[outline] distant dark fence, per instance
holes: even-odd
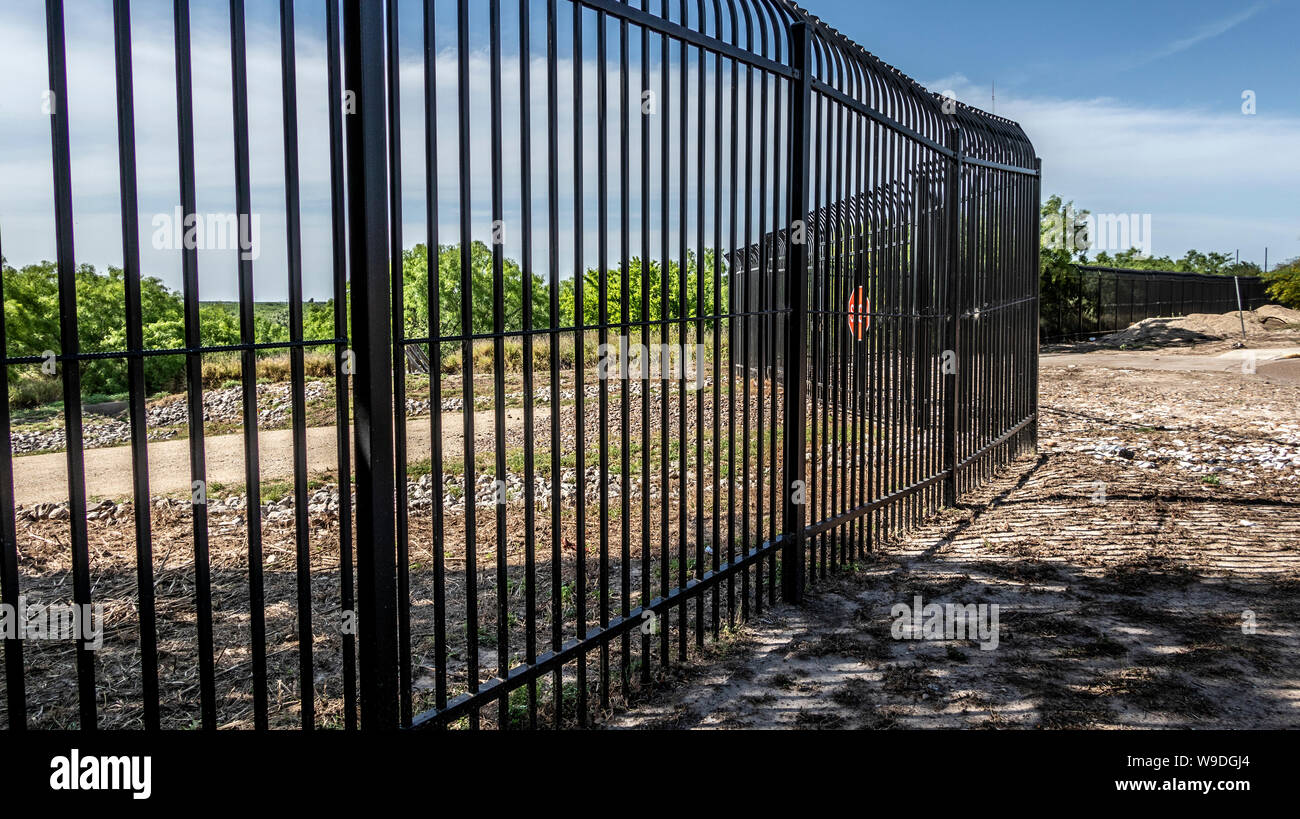
[[[1101,266],[1077,265],[1070,274],[1057,281],[1043,282],[1040,333],[1044,341],[1063,341],[1085,338],[1117,332],[1144,318],[1182,316],[1194,313],[1221,313],[1238,309],[1238,286],[1241,309],[1251,310],[1268,303],[1265,284],[1259,277],[1237,277],[1178,272],[1125,269]]]

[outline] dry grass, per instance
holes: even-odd
[[[242,375],[242,366],[238,354],[213,354],[205,357],[202,369],[203,387],[208,388],[219,388],[239,380]],[[257,362],[257,379],[262,382],[281,382],[291,380],[291,360],[288,354],[259,358]],[[304,367],[306,378],[327,378],[334,376],[334,355],[325,353],[307,352],[304,356]]]

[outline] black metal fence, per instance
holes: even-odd
[[[255,340],[252,261],[239,261],[241,345],[213,347],[199,343],[199,253],[184,253],[185,348],[149,349],[140,334],[129,2],[114,3],[128,349],[106,355],[131,368],[132,517],[91,519],[84,476],[73,246],[62,2],[47,0],[62,327],[59,354],[70,505],[67,520],[39,521],[16,505],[9,406],[0,415],[0,499],[4,601],[71,591],[75,604],[109,603],[103,647],[5,639],[6,725],[94,727],[525,727],[583,725],[624,702],[742,619],[802,594],[1036,443],[1039,164],[1018,125],[935,95],[785,0],[638,3],[593,0],[325,3],[335,337],[304,340],[293,1],[280,3],[290,318],[292,487],[277,507],[261,498],[256,360],[277,346]],[[185,357],[191,493],[172,504],[151,494],[143,362],[154,356]],[[242,357],[243,516],[231,517],[207,480],[203,357],[233,351]],[[335,353],[334,455],[313,469],[302,351],[321,344]],[[181,207],[196,212],[188,0],[174,0]],[[241,0],[230,2],[238,212],[250,213],[245,22]],[[411,232],[402,216],[412,174],[424,201],[422,230]],[[421,106],[403,111],[410,66],[419,65]],[[429,360],[427,381],[406,371],[409,347]],[[404,116],[418,125],[417,151],[402,141]],[[44,359],[7,353],[7,367],[33,367]],[[429,254],[422,269],[409,255],[416,242]]]
[[[1046,341],[1065,341],[1093,337],[1123,330],[1138,321],[1148,318],[1184,316],[1193,313],[1222,313],[1239,309],[1252,310],[1268,303],[1265,282],[1258,277],[1219,276],[1191,273],[1127,269],[1088,265],[1075,265],[1064,275],[1047,282],[1043,288],[1040,332]]]

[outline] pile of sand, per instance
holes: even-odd
[[[1270,304],[1262,307],[1248,315],[1255,315],[1265,328],[1282,329],[1289,327],[1293,329],[1300,328],[1300,311],[1274,304]]]
[[[1106,336],[1099,341],[1109,345],[1205,341],[1241,337],[1243,317],[1247,338],[1267,335],[1277,331],[1300,330],[1300,311],[1272,304],[1240,314],[1235,310],[1221,314],[1195,313],[1177,317],[1148,318],[1137,322],[1122,331]]]

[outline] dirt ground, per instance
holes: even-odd
[[[877,549],[856,571],[822,578],[804,606],[768,608],[665,672],[657,645],[651,685],[615,691],[609,707],[590,694],[597,721],[615,727],[1300,727],[1300,647],[1295,624],[1300,612],[1300,409],[1295,382],[1273,368],[1295,360],[1261,352],[1255,373],[1216,357],[1231,347],[1138,353],[1098,350],[1045,356],[1041,379],[1041,454],[1021,460],[935,521]],[[537,628],[544,648],[557,600],[568,637],[584,596],[587,622],[595,622],[599,595],[595,552],[607,532],[616,546],[622,519],[615,501],[607,522],[590,503],[583,534],[566,516],[562,537],[551,537],[549,510],[510,503],[503,551],[497,555],[495,514],[478,513],[476,569],[466,563],[464,518],[448,514],[445,527],[447,682],[452,695],[465,689],[474,666],[480,679],[522,661],[526,531],[544,548],[561,543],[558,574],[545,551],[537,555]],[[160,683],[164,728],[195,728],[199,688],[192,531],[188,503],[152,509]],[[101,727],[139,728],[140,666],[133,523],[126,513],[90,526],[92,599],[105,602],[106,641],[95,660]],[[217,722],[221,727],[252,727],[252,689],[247,537],[237,508],[212,513],[211,541]],[[297,727],[301,716],[293,515],[267,517],[263,550],[270,720],[273,727]],[[308,533],[316,722],[323,728],[342,725],[341,618],[338,516],[313,513]],[[626,521],[635,543],[649,502],[648,538],[655,551],[644,564],[635,545],[625,560],[611,553],[611,611],[619,611],[618,582],[625,571],[637,606],[644,573],[675,582],[694,572],[695,541],[682,548],[678,520],[692,538],[694,499],[669,494],[667,536],[662,529],[661,487],[654,483],[648,500],[633,492]],[[433,558],[439,551],[427,508],[412,510],[410,550],[412,681],[416,713],[431,706],[436,679]],[[987,651],[971,640],[897,640],[891,633],[893,607],[920,597],[924,602],[999,606],[998,647]],[[24,650],[30,726],[77,727],[75,676],[68,642],[35,641]],[[23,520],[18,536],[23,591],[38,600],[66,599],[71,581],[66,520]],[[477,634],[465,629],[469,585],[477,586]],[[579,595],[576,543],[586,543],[585,595]],[[574,682],[566,671],[564,724],[572,724]],[[705,542],[724,550],[722,534],[706,522]],[[506,718],[517,724],[524,712],[512,694]],[[548,679],[539,688],[539,703],[553,699]],[[621,659],[616,642],[608,656],[616,669]],[[507,613],[504,631],[496,613],[503,602]]]
[[[14,458],[15,500],[18,505],[67,501],[67,457],[62,451]],[[94,498],[130,498],[133,489],[132,452],[128,446],[93,448],[85,451],[85,480]],[[188,492],[191,486],[189,440],[154,441],[148,447],[151,494],[164,495]],[[204,450],[208,480],[212,484],[238,485],[245,480],[244,440],[242,433],[206,437]],[[279,429],[260,432],[258,449],[262,480],[285,480],[293,478],[293,430]],[[309,474],[326,474],[337,470],[337,427],[321,426],[306,429]],[[461,457],[464,451],[463,413],[443,413],[443,452],[449,457]],[[430,450],[431,426],[427,416],[407,421],[407,441],[413,463]],[[476,438],[479,452],[492,447],[494,414],[490,411],[475,412]],[[510,431],[522,429],[522,410],[510,407],[505,412]],[[535,416],[543,420],[549,416],[549,407],[538,408]]]
[[[573,468],[560,483],[562,527],[554,537],[548,492],[532,504],[519,492],[504,507],[503,537],[491,502],[468,519],[465,503],[444,503],[440,528],[433,523],[431,495],[424,482],[411,486],[407,543],[410,599],[411,692],[416,714],[433,707],[440,670],[452,696],[523,661],[529,609],[526,588],[530,545],[536,550],[534,613],[540,651],[546,651],[556,618],[570,640],[581,617],[590,626],[598,622],[602,595],[598,557],[602,545],[610,550],[606,604],[614,616],[623,608],[620,582],[626,574],[629,607],[640,605],[643,574],[653,579],[653,590],[694,577],[705,542],[694,539],[702,524],[714,565],[725,552],[713,520],[698,519],[699,496],[680,487],[717,487],[709,466],[682,474],[678,455],[692,455],[683,446],[665,463],[653,445],[651,480],[643,493],[639,470],[632,469],[626,506],[617,480],[611,480],[607,518],[599,506],[599,466],[584,469],[588,500],[581,526],[576,519]],[[217,726],[248,729],[254,725],[253,609],[264,613],[270,727],[297,728],[303,715],[298,615],[308,601],[297,592],[298,565],[309,568],[312,661],[310,677],[317,725],[331,729],[343,726],[345,637],[339,509],[315,500],[338,485],[313,486],[301,561],[290,496],[263,513],[258,562],[249,546],[248,510],[240,493],[213,496],[207,514]],[[99,728],[142,728],[141,633],[133,505],[92,504],[88,528],[91,598],[104,606],[104,643],[94,654]],[[194,520],[188,498],[166,498],[155,481],[150,516],[162,727],[197,728],[200,688]],[[23,642],[28,724],[35,728],[79,728],[74,660],[71,641],[34,639]],[[69,517],[19,515],[17,538],[21,591],[31,603],[67,602],[72,582]],[[666,410],[656,396],[647,432],[656,442],[665,427],[674,440],[694,441],[712,432],[713,402],[705,393],[681,403],[673,390]],[[759,501],[759,487],[769,487],[756,456],[757,432],[752,430],[749,451],[749,531],[769,531],[773,501]],[[534,449],[540,473],[549,461],[548,407],[539,407]],[[590,395],[584,424],[587,453],[598,453],[599,402]],[[250,564],[261,566],[262,607],[250,607]],[[564,679],[565,724],[575,723],[572,666]],[[460,415],[443,438],[450,455],[459,454],[462,428]],[[570,420],[561,427],[562,456],[574,451],[578,426]],[[778,447],[768,426],[763,464],[779,472]],[[492,423],[479,416],[475,437],[491,451]],[[445,627],[446,661],[437,669],[438,628]],[[632,413],[630,441],[641,441],[640,415]],[[620,554],[620,530],[626,520],[631,552]],[[619,428],[618,401],[609,401],[610,427]],[[507,433],[522,445],[522,425],[514,424]],[[699,608],[669,617],[674,628]],[[333,428],[322,428],[331,436],[318,444],[332,454]],[[440,555],[447,580],[440,586],[436,561]],[[446,612],[439,626],[435,602],[441,597]],[[748,419],[754,424],[759,409],[752,396]],[[25,456],[17,461],[65,457],[58,454]],[[0,728],[8,724],[5,703],[0,700]],[[769,385],[763,416],[770,418],[772,396]],[[429,420],[418,422],[427,447]],[[642,536],[655,553],[641,557]],[[517,719],[517,697],[511,697],[511,720]],[[547,680],[538,694],[549,705]],[[590,679],[600,658],[592,651]],[[152,444],[153,451],[183,440]],[[651,660],[659,672],[661,652]]]
[[[1138,368],[1128,353],[1096,352],[1046,358],[1041,377],[1041,453],[1012,463],[994,482],[962,498],[959,508],[877,552],[854,572],[826,579],[804,605],[771,608],[718,646],[671,690],[608,723],[619,728],[1300,728],[1300,394],[1288,374],[1225,368]],[[895,640],[893,605],[912,604],[919,594],[925,603],[999,606],[997,648],[962,639]]]

